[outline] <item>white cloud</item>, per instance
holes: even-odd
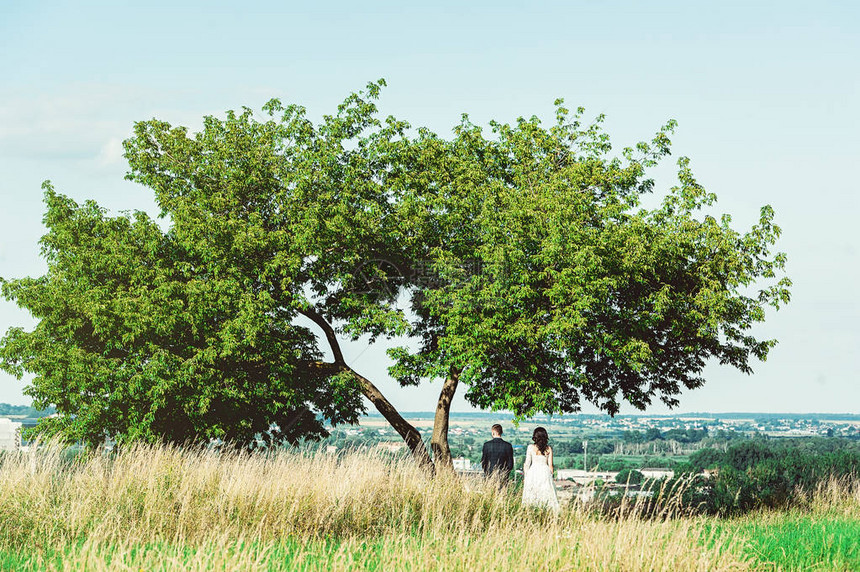
[[[65,89],[62,93],[43,94],[35,97],[29,97],[13,92],[0,93],[0,152],[9,157],[40,159],[84,159],[98,156],[104,144],[112,138],[122,139],[122,134],[130,132],[131,122],[125,119],[133,107],[122,89],[102,86],[79,86]]]
[[[89,160],[102,167],[112,165],[122,160],[121,142],[132,135],[134,122],[155,117],[175,124],[188,126],[192,131],[202,126],[202,116],[208,114],[221,115],[226,108],[238,108],[243,104],[257,107],[274,95],[274,91],[247,87],[242,93],[205,100],[197,89],[161,89],[103,84],[76,84],[56,86],[33,97],[25,88],[0,88],[0,154],[8,158],[43,160]]]
[[[124,151],[121,138],[116,137],[112,137],[103,145],[97,159],[98,163],[103,166],[109,166],[123,161],[124,159],[123,155]]]

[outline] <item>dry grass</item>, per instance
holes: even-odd
[[[111,457],[97,454],[70,458],[59,448],[47,448],[30,454],[5,454],[0,465],[0,566],[36,569],[79,570],[275,570],[373,570],[746,570],[753,566],[730,529],[709,526],[704,518],[641,519],[636,517],[602,518],[576,503],[557,516],[520,506],[515,494],[490,482],[449,477],[428,478],[409,459],[403,460],[364,450],[335,456],[318,451],[286,451],[267,455],[212,452],[141,446]],[[844,489],[813,494],[810,500],[832,508],[846,503]]]

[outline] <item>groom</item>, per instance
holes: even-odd
[[[506,483],[514,466],[513,453],[512,445],[501,438],[503,432],[500,424],[494,424],[491,429],[492,440],[484,442],[481,462],[485,475],[489,477],[498,472],[502,484]]]

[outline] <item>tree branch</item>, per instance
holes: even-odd
[[[322,329],[325,334],[333,353],[335,364],[340,365],[347,369],[351,369],[346,363],[334,330],[333,328],[323,316],[311,308],[306,309],[298,309],[299,313],[310,319]]]

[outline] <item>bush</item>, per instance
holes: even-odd
[[[780,508],[790,506],[803,499],[799,492],[814,490],[832,479],[856,478],[860,473],[860,448],[850,441],[842,439],[805,439],[801,440],[755,440],[742,442],[730,447],[724,452],[708,449],[696,452],[678,472],[678,479],[689,479],[707,469],[716,469],[716,476],[709,478],[701,477],[695,486],[696,492],[683,499],[687,507],[715,514],[737,514],[760,508]]]
[[[617,474],[615,479],[617,483],[636,485],[641,484],[644,480],[644,475],[640,471],[633,469],[624,469]]]

